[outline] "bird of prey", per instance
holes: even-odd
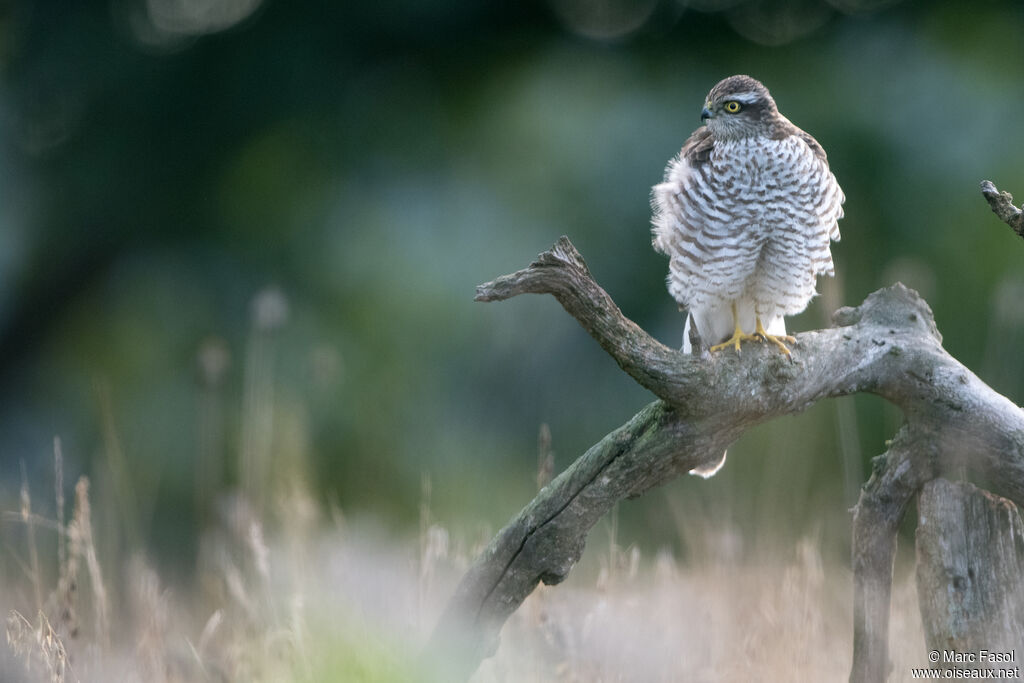
[[[816,293],[816,277],[835,274],[829,241],[841,239],[837,222],[843,215],[844,195],[829,167],[822,145],[780,113],[768,89],[753,77],[738,75],[724,79],[710,90],[701,113],[702,125],[689,137],[678,156],[668,163],[663,182],[653,187],[653,246],[671,259],[667,289],[687,314],[682,350],[691,352],[693,332],[711,353],[732,347],[738,352],[742,341],[768,341],[789,357],[794,338],[786,335],[784,317],[802,312]]]

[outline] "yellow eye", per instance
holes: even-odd
[[[742,106],[739,102],[735,101],[727,101],[724,105],[724,110],[729,113],[735,114],[741,110]]]

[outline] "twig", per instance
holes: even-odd
[[[981,190],[990,207],[1000,220],[1008,224],[1019,236],[1024,237],[1024,212],[1013,204],[1013,196],[1008,192],[1000,192],[991,181],[986,180],[981,182]]]

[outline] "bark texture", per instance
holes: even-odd
[[[1024,526],[1019,509],[1012,502],[965,483],[937,479],[924,485],[919,498],[916,540],[917,564],[917,584],[921,614],[928,648],[935,651],[973,655],[965,662],[947,662],[955,657],[939,658],[943,668],[977,668],[981,666],[997,669],[1012,667],[1013,663],[987,660],[980,652],[1002,653],[1016,649],[1017,665],[1024,654]]]
[[[1001,220],[1009,225],[1019,236],[1024,237],[1024,212],[1013,204],[1013,196],[1008,192],[1000,192],[990,180],[981,182],[981,191],[993,211]]]
[[[477,301],[499,301],[525,293],[552,294],[627,374],[658,397],[626,424],[604,437],[543,489],[497,536],[465,575],[442,616],[428,648],[451,653],[452,679],[464,680],[496,649],[501,627],[540,581],[551,585],[563,580],[581,555],[589,529],[619,500],[636,496],[698,466],[713,463],[746,430],[766,420],[802,411],[823,398],[866,392],[881,396],[902,408],[906,421],[887,452],[873,461],[873,473],[855,507],[853,561],[855,581],[853,682],[884,681],[889,668],[888,645],[889,604],[896,533],[909,501],[930,481],[949,472],[965,472],[998,483],[998,492],[1019,504],[1024,503],[1024,411],[990,388],[944,350],[929,306],[913,291],[900,284],[872,293],[860,306],[840,308],[833,316],[833,328],[800,334],[792,348],[792,363],[770,345],[746,344],[742,351],[692,357],[662,345],[624,316],[605,291],[594,281],[582,257],[564,236],[528,267],[477,287]]]

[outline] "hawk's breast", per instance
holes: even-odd
[[[815,275],[833,272],[828,242],[839,237],[836,221],[842,216],[842,194],[825,161],[797,134],[777,140],[761,137],[716,142],[704,161],[695,161],[682,154],[668,164],[664,182],[654,187],[654,247],[670,257],[669,291],[684,306],[712,305],[749,295],[759,270],[787,265],[785,277],[797,280],[790,291],[797,298],[813,296]],[[762,258],[768,244],[771,253]],[[810,280],[810,294],[805,294]]]

